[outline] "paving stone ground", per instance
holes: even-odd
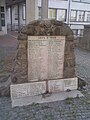
[[[11,70],[12,66],[13,60],[15,56],[15,52],[17,47],[17,41],[16,36],[11,37],[13,36],[11,35],[7,34],[9,35],[0,36],[0,82],[5,82],[3,81],[7,79],[5,78],[9,78],[7,77],[11,74],[12,70],[11,72],[12,68]]]
[[[83,90],[81,91],[85,96],[81,98],[78,98],[78,97],[74,99],[70,98],[67,98],[67,99],[63,101],[59,101],[51,103],[37,104],[33,104],[28,106],[18,107],[12,108],[11,104],[11,100],[10,97],[1,97],[0,100],[0,120],[90,120],[90,52],[80,49],[76,48],[75,50],[76,60],[76,72],[77,76],[79,76],[83,78],[87,82],[87,86],[86,90]],[[5,72],[5,68],[6,70],[6,73],[11,72],[10,69],[14,57],[16,49],[16,45],[17,41],[13,41],[16,40],[12,38],[10,43],[10,44],[5,41],[4,40],[1,44],[0,42],[0,74]],[[7,62],[5,65],[5,61]],[[7,67],[9,69],[6,69]],[[7,61],[8,59],[8,63]],[[8,65],[9,64],[11,65]]]

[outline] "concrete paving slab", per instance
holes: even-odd
[[[45,98],[44,95],[32,96],[22,97],[24,98],[20,97],[22,98],[12,99],[12,107],[21,106],[29,105],[35,103],[47,103],[57,101],[65,100],[67,98],[76,98],[78,96],[79,97],[83,97],[84,96],[80,91],[76,90],[71,90],[73,91],[67,92],[53,93],[54,94],[45,95]]]

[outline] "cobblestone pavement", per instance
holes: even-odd
[[[75,49],[76,61],[76,72],[77,76],[79,76],[86,81],[87,85],[87,93],[89,96],[90,92],[90,51],[88,51],[80,49]]]
[[[2,79],[6,78],[10,75],[11,71],[12,63],[15,56],[15,53],[17,45],[17,41],[14,35],[12,38],[12,35],[8,35],[10,34],[4,36],[0,36],[0,81],[1,83]]]
[[[18,107],[12,108],[11,105],[11,101],[9,97],[1,97],[0,100],[0,120],[90,120],[90,94],[90,81],[90,52],[88,52],[84,50],[78,49],[76,47],[75,51],[76,57],[76,72],[77,76],[79,76],[83,78],[88,84],[87,89],[82,91],[85,96],[86,97],[78,98],[78,97],[74,99],[70,98],[65,99],[67,100],[50,103],[38,104],[33,104],[28,106]],[[12,58],[14,53],[15,55],[15,50],[16,48],[12,42],[12,45],[8,47],[6,47],[4,46],[2,50],[2,47],[3,45],[0,46],[0,51],[3,50],[4,50],[2,55],[0,55],[0,60],[3,60],[7,58],[8,58],[9,61],[9,58],[13,59]],[[4,65],[2,65],[2,62],[0,62],[0,67]],[[4,66],[5,68],[9,65],[5,64]],[[8,69],[9,70],[10,70],[10,66],[13,64],[11,64]],[[11,57],[9,56],[10,54],[11,56]],[[14,47],[11,47],[12,46]],[[1,70],[1,67],[0,69]],[[1,71],[0,72],[1,74]]]

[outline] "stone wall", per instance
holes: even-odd
[[[74,47],[74,40],[73,33],[70,28],[66,24],[59,21],[53,20],[38,20],[34,21],[30,23],[26,26],[22,28],[18,37],[18,46],[17,53],[13,68],[12,81],[12,83],[18,84],[19,83],[27,83],[28,81],[28,56],[27,52],[28,40],[28,36],[64,36],[66,37],[65,41],[65,45],[64,60],[63,79],[64,78],[70,78],[75,77],[75,64]]]

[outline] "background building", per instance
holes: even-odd
[[[6,0],[6,7],[7,13],[6,11],[7,21],[7,29],[10,30],[16,30],[21,29],[19,28],[25,25],[25,0]]]
[[[84,35],[83,34],[84,25],[89,25],[90,23],[90,0],[48,0],[49,4],[48,2],[48,18],[51,19],[56,19],[62,21],[66,23],[70,26],[73,31],[75,35],[80,36]],[[19,29],[26,24],[27,19],[26,15],[30,16],[30,11],[26,11],[28,5],[26,4],[25,0],[15,0],[11,0],[12,1],[11,3],[10,0],[9,0],[5,0],[10,2],[8,2],[7,3],[7,22],[8,30],[17,30]],[[38,7],[38,19],[41,19],[41,0],[35,0],[37,1],[36,6],[37,4],[37,8],[35,8],[36,10]],[[33,8],[33,10],[31,11],[35,11]],[[26,0],[27,1],[29,0]],[[37,9],[36,11],[37,12]]]
[[[5,0],[0,0],[0,35],[6,34],[7,32],[7,27],[6,18],[6,14],[4,13],[6,13]]]

